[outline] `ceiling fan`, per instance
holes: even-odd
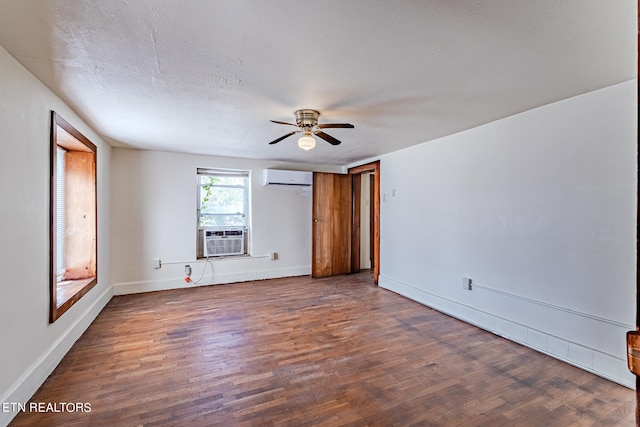
[[[271,145],[275,144],[292,135],[303,132],[303,136],[298,141],[298,146],[304,150],[310,150],[314,148],[316,144],[315,140],[311,135],[315,135],[334,145],[339,145],[341,141],[323,132],[322,129],[331,128],[354,128],[354,125],[346,123],[336,123],[318,124],[318,118],[320,114],[317,110],[307,109],[300,109],[295,112],[296,124],[273,120],[270,122],[298,127],[299,129],[291,132],[268,143]]]

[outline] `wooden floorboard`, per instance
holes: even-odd
[[[114,297],[33,397],[32,403],[90,402],[91,412],[56,413],[20,412],[11,426],[423,426],[635,426],[635,392],[454,319],[374,285],[370,273],[322,279],[299,277],[184,289]]]

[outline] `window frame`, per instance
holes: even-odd
[[[50,238],[50,299],[49,322],[53,323],[67,311],[97,284],[98,270],[97,151],[97,146],[53,110],[51,116],[50,149],[50,211],[49,216]],[[65,192],[64,209],[64,235],[59,237],[58,222],[58,187],[59,147],[65,150],[65,158],[69,152],[76,160],[65,161],[64,180]],[[73,270],[69,277],[61,282],[58,267],[58,255],[59,239],[63,239],[66,263],[63,274],[67,274],[68,270]],[[67,237],[67,227],[74,227],[83,222],[81,237]],[[69,218],[76,222],[73,226],[67,223]],[[75,210],[79,206],[83,213],[79,214]],[[76,184],[70,184],[72,179]],[[73,173],[68,172],[73,168]]]
[[[244,232],[245,243],[243,255],[226,255],[229,256],[243,256],[249,253],[248,243],[249,239],[251,218],[250,211],[250,204],[251,172],[248,170],[224,169],[220,168],[197,168],[196,173],[196,201],[197,205],[196,210],[196,232],[197,236],[196,243],[196,259],[204,258],[203,251],[203,230],[210,230],[233,229],[243,228]],[[232,185],[215,185],[212,187],[229,188],[243,188],[243,211],[241,215],[243,219],[243,225],[237,225],[222,226],[214,225],[201,225],[202,209],[201,201],[202,199],[202,189],[201,176],[238,177],[244,178],[244,185],[240,186]],[[222,213],[218,215],[233,215],[233,213]]]

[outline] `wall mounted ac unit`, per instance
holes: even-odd
[[[308,186],[312,185],[313,176],[312,172],[286,170],[268,169],[263,169],[263,185],[287,185]]]
[[[234,229],[203,230],[204,239],[203,240],[203,253],[204,257],[234,255],[240,255],[244,254],[244,228],[236,228]]]

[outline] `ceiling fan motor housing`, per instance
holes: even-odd
[[[305,131],[311,131],[318,123],[318,118],[320,114],[317,110],[307,109],[302,109],[295,111],[296,124]]]

